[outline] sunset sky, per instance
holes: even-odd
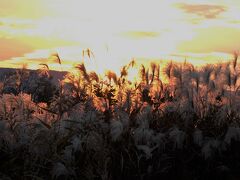
[[[206,1],[188,0],[183,1],[177,0],[102,0],[0,0],[0,67],[20,67],[24,63],[28,64],[28,68],[37,68],[39,63],[48,63],[51,69],[59,69],[59,66],[54,58],[49,58],[50,54],[54,52],[58,52],[63,62],[63,68],[68,71],[74,64],[79,63],[82,59],[82,50],[89,48],[94,52],[95,58],[86,60],[91,62],[91,68],[107,68],[116,69],[133,58],[143,61],[167,59],[183,60],[186,59],[196,64],[207,63],[214,63],[216,59],[222,61],[230,59],[232,52],[240,49],[240,0],[210,0]]]

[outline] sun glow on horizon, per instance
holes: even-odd
[[[71,71],[76,64],[83,62],[82,54],[82,50],[89,48],[94,52],[95,58],[85,58],[84,62],[90,71],[94,70],[99,73],[103,73],[108,69],[118,72],[120,68],[134,58],[141,63],[149,64],[150,61],[159,61],[166,62],[170,60],[182,62],[186,60],[196,65],[202,65],[208,63],[215,63],[219,61],[226,61],[232,58],[231,52],[240,49],[240,20],[239,22],[240,2],[235,1],[217,0],[196,2],[192,0],[184,1],[179,0],[163,1],[152,0],[146,1],[128,0],[118,1],[102,0],[101,2],[92,0],[87,1],[77,0],[34,0],[34,2],[29,0],[23,0],[21,4],[16,0],[14,0],[8,3],[4,0],[0,0],[3,4],[0,9],[4,10],[0,14],[0,45],[4,47],[0,51],[0,67],[20,67],[24,64],[28,64],[28,68],[36,69],[40,63],[47,63],[52,70],[59,70],[59,64],[55,62],[49,57],[53,52],[57,52],[62,60],[61,69]],[[27,10],[27,5],[32,10]]]

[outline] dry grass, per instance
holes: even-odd
[[[94,72],[88,72],[83,63],[78,65],[79,74],[68,74],[65,79],[60,85],[52,99],[47,103],[35,103],[31,101],[31,96],[24,94],[12,95],[2,94],[0,98],[0,177],[16,179],[77,179],[174,179],[217,179],[233,179],[239,177],[240,158],[239,154],[240,146],[240,116],[239,69],[237,61],[238,56],[235,56],[234,62],[223,64],[207,65],[198,69],[186,62],[181,64],[170,62],[163,71],[168,79],[168,83],[163,83],[160,70],[160,64],[152,63],[150,67],[140,66],[138,81],[133,83],[128,78],[128,72],[135,64],[135,60],[122,68],[119,77],[114,72],[108,71],[105,77],[101,77]],[[8,77],[14,86],[20,86],[23,74],[18,73],[19,78]],[[6,86],[7,80],[2,86]]]

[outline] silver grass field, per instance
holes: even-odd
[[[134,60],[120,69],[120,76],[111,71],[106,72],[105,76],[101,76],[94,72],[88,72],[84,64],[76,65],[77,74],[69,73],[55,85],[51,83],[51,78],[47,64],[42,64],[42,68],[32,74],[26,68],[20,69],[6,77],[0,85],[0,179],[34,179],[38,180],[53,179],[100,179],[104,180],[119,179],[181,179],[185,180],[226,179],[240,179],[240,69],[237,61],[239,55],[235,54],[234,59],[227,63],[209,64],[202,67],[196,67],[186,62],[182,63],[170,62],[164,67],[157,63],[153,63],[148,67],[140,65],[137,81],[133,82],[129,80],[128,73],[135,65]]]

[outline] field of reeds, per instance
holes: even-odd
[[[0,107],[0,179],[34,179],[38,180],[53,179],[100,179],[104,180],[139,179],[165,179],[169,180],[180,179],[185,180],[230,179],[234,180],[240,178],[240,71],[236,56],[227,63],[211,64],[200,67],[195,67],[187,62],[181,63],[169,62],[166,67],[161,67],[161,64],[153,63],[148,67],[140,66],[137,81],[131,82],[128,77],[128,73],[135,65],[134,60],[120,70],[120,75],[110,71],[106,72],[105,76],[100,76],[94,72],[88,72],[83,63],[76,66],[78,73],[68,74],[56,85],[52,85],[47,65],[32,75],[27,69],[18,70],[5,78],[1,84]]]

